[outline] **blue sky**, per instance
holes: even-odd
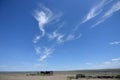
[[[118,0],[63,0],[1,0],[0,3],[0,71],[26,71],[49,70],[69,70],[94,69],[115,68],[120,68],[120,12],[120,1]]]

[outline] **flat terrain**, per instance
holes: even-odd
[[[9,75],[11,74],[7,75],[9,74],[5,75],[0,75],[0,80],[67,80],[66,76],[67,77],[66,75],[60,75],[46,76],[31,76],[21,75],[20,74],[18,75],[13,74],[15,75]]]
[[[37,75],[31,76],[33,75],[28,75],[26,74],[32,73],[34,72],[16,72],[18,73],[14,72],[1,72],[0,75],[0,80],[68,80],[67,77],[70,76],[74,76],[79,73],[81,74],[82,73],[86,75],[94,76],[99,75],[115,75],[120,74],[120,70],[119,69],[117,70],[91,70],[85,71],[87,70],[83,71],[56,71],[52,74],[54,75],[48,76],[49,75],[43,76]],[[80,78],[78,79],[70,79],[73,80],[120,80],[120,79],[114,79],[116,78],[110,79],[112,78],[105,79],[91,78],[87,79],[89,78]]]
[[[0,75],[0,80],[67,80],[67,75],[60,75],[46,76],[33,76],[19,75],[21,74],[17,75],[19,74],[15,75],[14,73],[14,75],[10,75],[10,73],[8,76],[8,74],[6,75]],[[83,78],[79,79],[71,79],[74,80],[120,80],[120,79],[95,79],[97,78],[93,79],[92,78],[90,79]]]
[[[67,77],[63,75],[59,75],[49,76],[33,76],[19,75],[0,75],[0,80],[68,80],[65,78]]]

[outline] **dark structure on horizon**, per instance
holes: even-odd
[[[53,75],[53,71],[41,71],[40,73],[41,75],[45,75],[49,76]]]

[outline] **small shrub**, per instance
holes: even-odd
[[[76,79],[80,78],[84,78],[87,77],[83,74],[76,74]]]
[[[116,75],[115,78],[119,78],[120,80],[120,75]]]
[[[88,76],[88,78],[93,78],[93,76]]]
[[[75,78],[74,76],[69,76],[68,75],[67,80],[71,80]]]
[[[40,75],[40,72],[37,72],[37,75]]]

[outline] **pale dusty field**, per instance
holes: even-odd
[[[0,75],[0,80],[67,80],[65,75],[61,75],[47,76],[33,76],[19,75]]]
[[[67,76],[69,75],[58,75],[58,74],[51,76],[27,76],[24,74],[0,74],[0,80],[67,80]],[[118,79],[86,79],[82,78],[84,79],[71,79],[74,80],[120,80]]]

